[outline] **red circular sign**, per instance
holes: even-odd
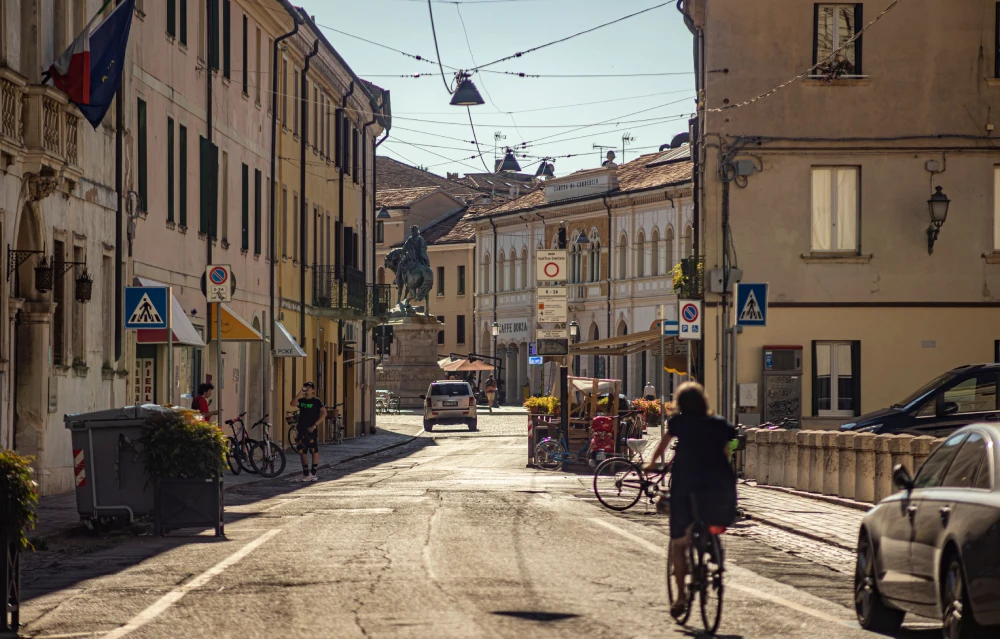
[[[543,268],[543,271],[545,275],[551,278],[554,278],[560,274],[560,268],[558,264],[554,262],[547,262]]]
[[[213,284],[218,285],[224,284],[228,280],[228,275],[225,269],[220,267],[216,267],[211,270],[209,276]]]
[[[682,310],[682,315],[685,321],[690,323],[694,322],[698,319],[699,313],[697,306],[693,304],[686,304]]]

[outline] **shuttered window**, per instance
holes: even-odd
[[[176,0],[166,0],[166,7],[167,15],[166,24],[167,22],[166,29],[167,34],[173,37],[176,36],[176,15],[177,9],[176,4]]]
[[[181,44],[186,45],[187,43],[187,0],[179,0],[179,39]]]
[[[254,210],[254,255],[260,255],[262,242],[261,234],[262,228],[262,195],[261,191],[262,177],[260,170],[255,170],[254,181],[254,195],[255,199]]]
[[[243,15],[242,20],[242,91],[244,96],[248,96],[248,75],[249,71],[248,56],[248,19],[246,15]]]
[[[220,16],[219,5],[222,0],[209,0],[211,11],[212,29],[208,35],[209,43],[209,57],[210,67],[214,70],[219,70],[219,50],[220,40],[219,36]]]
[[[174,222],[175,202],[175,141],[174,122],[173,118],[167,117],[167,124],[167,222]]]
[[[200,213],[199,232],[209,235],[213,238],[217,238],[218,181],[218,146],[208,140],[203,136],[199,136],[199,178],[200,200]]]
[[[225,78],[231,78],[231,0],[224,0],[222,18],[223,74]]]
[[[148,187],[147,165],[147,115],[146,102],[141,99],[137,99],[137,173],[138,191],[144,207],[149,207],[147,187]]]
[[[241,220],[241,250],[245,251],[249,251],[249,168],[247,164],[242,164],[242,170],[241,189],[242,197]]]
[[[179,159],[179,169],[178,184],[179,190],[178,197],[179,201],[178,222],[182,230],[187,228],[187,212],[188,198],[187,196],[188,168],[187,129],[184,125],[179,125],[179,143],[178,147]]]

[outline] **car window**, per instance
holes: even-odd
[[[997,378],[995,374],[989,373],[981,373],[975,376],[965,379],[943,393],[943,403],[956,403],[958,407],[957,414],[991,411],[997,410]]]
[[[993,469],[988,455],[983,461],[978,471],[973,487],[976,488],[991,490],[993,486]]]
[[[916,414],[917,417],[932,417],[936,416],[936,411],[937,403],[936,396],[932,396],[920,409]]]
[[[926,488],[938,486],[949,465],[957,453],[968,433],[960,433],[948,439],[931,454],[920,469],[914,481],[914,488]]]
[[[956,375],[952,371],[939,376],[926,384],[901,401],[897,406],[902,407],[907,407],[912,403],[925,395],[935,389],[951,380]]]
[[[471,395],[470,385],[463,383],[459,383],[436,383],[431,385],[431,395],[440,396],[467,396]]]
[[[971,488],[975,482],[977,472],[986,457],[987,448],[985,438],[979,433],[971,432],[955,457],[941,485],[947,487]]]

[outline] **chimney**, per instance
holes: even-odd
[[[457,180],[459,177],[458,173],[450,173],[450,172],[446,174],[447,179],[450,180]]]
[[[517,198],[519,195],[519,185],[515,184],[511,186],[509,192],[510,197],[512,200]]]

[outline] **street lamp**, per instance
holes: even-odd
[[[927,229],[928,243],[928,254],[933,254],[933,246],[938,238],[940,229],[946,220],[950,204],[949,198],[944,194],[941,186],[937,186],[934,193],[928,201],[930,220],[930,225]]]
[[[571,338],[575,341],[579,334],[579,326],[578,321],[574,320],[569,323],[569,330]]]
[[[452,106],[476,106],[484,104],[484,100],[473,82],[469,79],[469,75],[462,72],[456,75],[459,83],[450,102]]]

